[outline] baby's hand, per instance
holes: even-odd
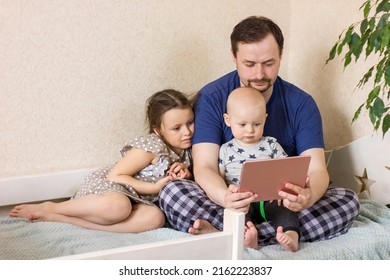
[[[282,206],[282,199],[278,199],[278,206]],[[271,200],[269,202],[271,203],[275,200]]]

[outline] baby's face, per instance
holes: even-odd
[[[258,106],[248,106],[244,108],[240,106],[237,106],[230,110],[229,115],[225,114],[225,121],[228,126],[230,126],[234,137],[235,137],[239,144],[243,146],[250,146],[255,144],[259,142],[263,135],[263,132],[266,119],[266,115],[265,108]]]

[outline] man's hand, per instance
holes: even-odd
[[[239,189],[238,186],[231,184],[227,190],[226,190],[224,199],[226,208],[237,209],[235,210],[241,211],[245,213],[248,213],[250,204],[251,203],[256,199],[257,195],[250,192],[238,192]]]
[[[284,206],[292,211],[297,212],[301,211],[313,205],[311,203],[312,194],[312,190],[311,190],[309,177],[307,177],[306,182],[306,186],[302,187],[288,183],[284,186],[288,189],[296,193],[298,195],[288,193],[281,190],[278,194],[282,197],[283,197],[283,204]]]

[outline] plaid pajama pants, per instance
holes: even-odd
[[[300,212],[298,216],[300,223],[301,238],[300,241],[307,242],[330,239],[346,233],[349,229],[359,212],[359,203],[357,195],[353,191],[342,188],[329,188],[322,198],[313,206]],[[159,203],[160,207],[164,212],[169,223],[174,229],[185,232],[191,227],[196,219],[201,219],[206,220],[219,230],[223,230],[223,207],[217,205],[208,198],[205,193],[195,182],[188,180],[175,180],[168,183],[161,191],[159,197]],[[277,243],[275,239],[276,232],[272,225],[268,222],[264,222],[256,226],[259,233],[259,245],[267,245]]]

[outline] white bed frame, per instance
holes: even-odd
[[[61,257],[55,259],[84,259],[93,260],[97,259],[116,260],[126,259],[183,260],[203,260],[214,259],[225,260],[227,259],[234,260],[243,258],[243,242],[244,214],[240,212],[226,209],[224,213],[224,230],[221,232],[181,238],[174,240],[170,240],[139,245],[130,246],[107,250]],[[68,199],[74,192],[78,184],[88,174],[95,169],[85,169],[58,173],[0,179],[0,214],[4,215],[16,204],[37,202],[48,200],[59,200]]]

